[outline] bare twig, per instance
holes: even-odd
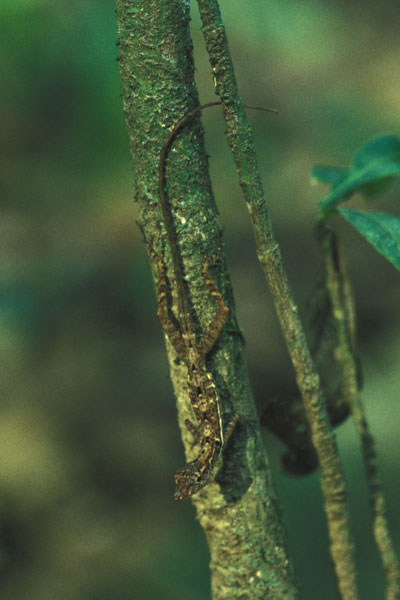
[[[286,344],[295,370],[296,378],[311,428],[313,442],[317,451],[322,470],[324,499],[331,541],[331,551],[342,599],[354,600],[357,596],[353,547],[350,531],[345,482],[335,440],[326,411],[318,376],[308,349],[303,329],[282,262],[280,250],[273,233],[261,184],[252,137],[238,91],[227,40],[217,0],[197,0],[202,21],[202,29],[216,86],[216,91],[221,99],[227,128],[228,141],[235,160],[240,182],[249,211],[256,241],[258,258],[262,265],[272,294]]]
[[[374,440],[369,427],[361,397],[358,390],[357,377],[358,368],[356,351],[354,306],[351,287],[344,258],[343,251],[334,232],[320,225],[318,236],[325,263],[327,286],[332,308],[332,314],[336,321],[336,329],[338,337],[335,357],[342,373],[342,396],[344,401],[350,405],[356,429],[360,442],[366,473],[370,504],[373,522],[373,531],[384,569],[387,583],[386,600],[400,600],[400,574],[398,561],[390,535],[386,515],[386,505],[379,474]]]

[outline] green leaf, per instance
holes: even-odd
[[[369,196],[379,193],[390,181],[392,177],[400,175],[400,138],[393,135],[385,135],[371,139],[364,147],[359,150],[353,160],[352,164],[349,168],[337,167],[315,166],[312,172],[312,178],[323,183],[328,183],[332,185],[332,190],[319,204],[322,220],[335,211],[338,204],[348,199],[353,193],[360,191]]]
[[[359,168],[369,167],[374,160],[383,159],[397,158],[398,161],[400,157],[400,139],[394,135],[384,135],[372,138],[367,144],[358,151],[353,160],[354,167]]]
[[[371,182],[366,184],[359,187],[358,191],[363,195],[364,199],[368,202],[374,201],[376,197],[383,194],[393,182],[395,176],[391,176],[387,177],[382,177],[381,179],[377,179]]]
[[[320,165],[315,165],[312,170],[311,177],[312,183],[322,183],[331,184],[333,188],[334,188],[345,180],[349,173],[349,169],[344,167],[335,167]]]
[[[400,218],[389,214],[378,212],[370,212],[359,210],[352,210],[340,208],[338,210],[342,216],[350,222],[375,248],[379,252],[385,256],[396,268],[400,270]]]

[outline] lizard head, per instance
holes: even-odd
[[[174,500],[183,500],[190,497],[197,492],[203,487],[210,482],[210,477],[207,477],[206,473],[199,468],[196,460],[175,472],[175,487]]]

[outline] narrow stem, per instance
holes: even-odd
[[[312,438],[320,461],[323,480],[323,491],[331,541],[331,551],[341,595],[346,600],[354,600],[357,596],[353,547],[350,531],[346,493],[346,487],[335,438],[330,425],[318,376],[309,352],[297,307],[291,293],[282,261],[280,250],[272,230],[259,174],[252,136],[241,101],[236,82],[233,66],[217,0],[198,0],[204,38],[215,81],[216,91],[221,99],[227,128],[228,142],[234,157],[242,189],[250,214],[256,242],[258,258],[261,263],[271,291],[282,330],[295,372],[298,386],[302,397],[312,433]]]
[[[386,505],[378,469],[374,438],[370,431],[361,397],[358,390],[357,377],[357,363],[355,357],[355,345],[354,308],[351,288],[342,249],[333,231],[320,226],[319,239],[324,256],[327,279],[327,286],[332,308],[332,313],[336,321],[336,329],[338,336],[338,346],[335,353],[342,375],[342,393],[344,401],[350,405],[355,426],[360,442],[366,474],[372,518],[373,531],[384,569],[387,583],[386,600],[400,600],[400,573],[398,561],[390,535],[386,514]]]

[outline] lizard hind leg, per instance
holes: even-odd
[[[171,319],[168,313],[168,303],[167,299],[168,295],[168,283],[165,264],[151,248],[150,250],[150,255],[152,260],[157,266],[158,280],[157,284],[158,316],[170,342],[179,357],[183,360],[185,360],[186,353],[184,340],[180,331]]]
[[[209,269],[215,261],[218,255],[217,253],[209,260],[204,261],[202,270],[204,279],[212,297],[216,303],[218,308],[217,312],[207,329],[204,333],[199,343],[199,352],[205,357],[211,350],[215,344],[228,317],[229,313],[229,309],[224,300],[211,275]]]

